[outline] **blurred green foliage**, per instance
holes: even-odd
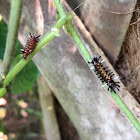
[[[21,71],[12,81],[11,86],[10,84],[12,93],[17,94],[25,92],[30,88],[32,87],[32,86],[39,74],[39,72],[37,68],[33,62],[34,61],[30,61]],[[6,23],[5,23],[3,19],[0,22],[0,59],[3,59],[6,43],[7,31],[8,33],[8,27]],[[10,68],[11,70],[13,66],[15,66],[22,57],[20,49],[22,48],[22,46],[20,42],[18,41],[17,40],[16,47],[15,55],[11,68]]]
[[[17,94],[24,92],[26,92],[32,85],[35,81],[39,74],[39,72],[37,68],[33,62],[32,59],[17,75],[12,81],[11,85],[12,93]],[[15,59],[14,60],[13,65],[15,65],[22,57],[22,55],[17,55]]]
[[[4,132],[2,133],[6,134],[6,131],[3,125],[2,120],[0,120],[0,132]]]
[[[25,110],[27,111],[28,116],[26,119],[26,121],[23,126],[20,127],[21,128],[16,130],[15,137],[11,139],[13,140],[24,139],[34,139],[41,137],[40,134],[42,130],[40,126],[40,122],[42,121],[42,117],[38,102],[39,102],[36,88],[37,89],[34,83],[35,81],[39,74],[39,72],[32,60],[18,73],[18,74],[12,81],[10,85],[9,84],[8,92],[9,92],[5,97],[7,100],[9,108],[7,111],[8,112],[6,116],[8,121],[12,118],[13,119],[11,120],[15,120],[15,121],[14,125],[16,125],[16,122],[20,122],[20,119],[17,119],[16,121],[15,118],[21,118],[22,121],[23,116],[21,116],[18,112],[23,110],[23,108],[16,106],[16,101],[15,99],[19,100],[21,98],[27,101],[28,106]],[[7,25],[1,17],[1,14],[0,16],[0,59],[3,60],[6,43],[7,34],[8,30],[8,26]],[[20,42],[18,41],[17,40],[15,54],[10,70],[18,63],[21,58],[22,60],[22,55],[20,49],[23,48]],[[7,133],[9,133],[7,129],[9,127],[8,125],[6,126],[3,125],[3,121],[1,118],[0,123],[0,132],[3,132],[5,135],[7,130]],[[14,94],[18,94],[29,91],[28,92],[28,93],[23,94],[19,96],[20,95],[12,95]],[[30,125],[30,129],[28,133],[27,131],[25,135],[25,132],[26,128],[29,128]],[[31,90],[32,90],[34,94],[29,94]],[[1,90],[5,91],[5,89],[3,87]],[[15,114],[14,110],[16,109],[17,112]],[[32,125],[38,126],[36,127],[32,127]],[[3,94],[6,92],[0,92]],[[8,115],[12,113],[14,115]],[[34,88],[33,85],[33,83],[34,84]],[[23,131],[23,133],[20,132]],[[1,60],[0,63],[2,62]],[[12,92],[13,94],[10,93]],[[31,105],[34,104],[36,105]],[[29,105],[28,103],[29,101]]]
[[[6,39],[7,34],[8,30],[7,24],[5,23],[3,19],[0,21],[0,59],[3,59],[5,49]]]

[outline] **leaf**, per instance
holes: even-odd
[[[3,19],[0,21],[0,59],[3,60],[4,53],[6,45],[6,40],[7,36],[8,28],[7,24],[5,23]],[[21,43],[17,40],[16,47],[15,56],[17,56],[17,54],[21,53],[20,48],[22,48],[22,47]]]
[[[20,54],[21,54],[21,50],[20,50],[22,47],[21,42],[20,44],[19,40],[17,40],[16,44],[15,57]]]
[[[38,76],[39,76],[39,72],[37,68],[33,62],[32,59],[17,75],[13,80],[11,85],[11,89],[13,94],[17,94],[25,92],[30,88],[35,81]],[[20,55],[18,55],[15,59],[13,63],[14,66],[19,60],[20,60],[22,56]]]
[[[37,68],[33,62],[34,61],[30,61],[23,69],[15,78],[12,82],[11,87],[12,85],[11,90],[12,88],[12,93],[17,94],[27,91],[32,85],[38,76],[39,74],[39,72]],[[8,30],[8,26],[7,25],[4,21],[3,19],[1,20],[0,21],[0,59],[3,59],[6,43],[6,39]],[[21,53],[20,48],[23,48],[20,46],[22,46],[18,40],[16,44],[15,58],[10,69],[21,59],[21,55],[17,55],[20,53]]]
[[[6,130],[3,124],[2,120],[0,120],[0,131],[4,133],[5,134],[6,134]]]
[[[5,48],[6,42],[6,38],[8,30],[8,26],[7,25],[4,21],[5,20],[1,20],[0,23],[0,59],[3,59]]]

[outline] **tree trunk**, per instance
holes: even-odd
[[[53,92],[67,114],[72,121],[80,136],[82,140],[99,140],[97,139],[110,140],[108,139],[115,140],[117,139],[122,140],[133,140],[131,139],[139,140],[140,136],[136,130],[131,124],[124,116],[124,115],[115,104],[113,100],[107,92],[102,88],[102,84],[98,78],[91,71],[81,55],[80,54],[75,44],[69,35],[66,35],[62,30],[61,37],[55,39],[41,50],[33,59],[40,71],[43,76],[47,81]],[[51,0],[32,0],[28,1],[24,1],[24,3],[21,22],[21,26],[19,32],[19,39],[24,46],[26,42],[26,37],[29,32],[35,32],[36,30],[43,35],[43,30],[46,35],[46,24],[51,21],[54,21],[54,17],[56,13],[56,10]],[[123,19],[119,19],[120,15],[118,15],[117,21],[123,24],[122,28],[118,29],[123,33],[118,37],[118,32],[111,37],[111,33],[106,33],[106,24],[104,23],[98,31],[96,35],[96,39],[102,40],[103,36],[105,36],[108,44],[111,43],[114,47],[119,37],[120,39],[117,48],[113,47],[114,51],[118,50],[113,59],[113,63],[117,56],[124,38],[127,28],[122,29],[125,23]],[[130,97],[128,93],[121,98],[130,101],[129,107],[133,109],[134,108],[135,115],[139,115],[140,110],[139,106],[131,96]],[[8,17],[7,10],[9,6],[8,0],[0,1],[0,12],[8,22]],[[110,23],[108,26],[108,30],[111,24],[111,30],[113,30],[113,24],[115,29],[116,23],[111,23],[113,19],[110,19]],[[135,1],[127,0],[133,3],[130,9],[134,9]],[[123,17],[127,19],[127,25],[130,21],[130,16]],[[92,15],[92,13],[85,11],[89,9],[83,9],[83,12],[86,12]],[[100,2],[94,0],[94,3],[98,3],[98,6],[100,6]],[[113,18],[115,14],[109,13],[110,16]],[[104,18],[109,14],[104,13]],[[106,38],[112,38],[111,42]],[[85,36],[82,38],[91,39]],[[118,6],[119,7],[123,3],[119,3]],[[122,92],[126,93],[125,90],[122,89]],[[111,12],[113,8],[111,4]],[[104,4],[107,1],[103,0]],[[91,24],[87,26],[90,28]],[[103,53],[99,48],[101,54]],[[86,46],[90,46],[87,43]],[[106,64],[109,64],[108,60]],[[94,18],[97,16],[95,14]],[[109,53],[111,54],[109,48]],[[92,49],[92,46],[89,47]],[[92,2],[88,4],[92,4]],[[85,17],[88,15],[84,15]],[[97,8],[96,13],[97,15]],[[103,21],[103,15],[102,18]],[[96,32],[96,30],[93,31]]]

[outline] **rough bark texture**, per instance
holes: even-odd
[[[97,44],[101,47],[105,54],[109,59],[112,64],[114,65],[118,56],[120,52],[123,41],[132,16],[135,5],[137,0],[84,0],[84,4],[79,9],[77,13],[80,17],[92,35]],[[70,4],[72,7],[72,9],[81,3],[82,3],[83,0],[76,0],[76,4],[74,7],[75,0],[70,0],[72,1],[67,0]]]
[[[139,140],[140,136],[136,130],[131,124],[124,116],[123,114],[113,102],[111,98],[102,87],[101,83],[97,77],[92,73],[77,49],[76,45],[72,42],[70,37],[62,32],[61,33],[61,37],[56,38],[39,52],[33,59],[42,74],[47,81],[52,90],[60,103],[72,121],[78,132],[82,140],[116,140]],[[21,20],[21,27],[19,33],[19,38],[23,45],[26,43],[26,36],[28,32],[34,32],[38,29],[39,33],[43,32],[46,33],[45,26],[49,20],[53,20],[53,15],[55,15],[55,7],[51,6],[53,5],[51,1],[43,0],[31,0],[29,1],[25,1],[23,9],[23,16]],[[8,5],[3,4],[7,7],[2,7],[0,0],[0,11],[4,16],[6,20],[8,16],[2,8],[7,9]],[[117,43],[117,35],[112,38],[115,39]],[[124,36],[126,31],[122,30]],[[106,28],[105,25],[101,28]],[[6,3],[8,0],[3,1]],[[132,6],[133,7],[135,1]],[[106,36],[110,34],[108,33]],[[129,17],[128,21],[129,23]],[[123,36],[122,39],[123,42]]]

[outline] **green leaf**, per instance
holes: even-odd
[[[6,40],[7,36],[8,28],[7,24],[5,23],[3,19],[1,20],[0,21],[0,59],[3,60],[4,53],[6,44]],[[17,40],[16,47],[15,56],[17,56],[20,52],[21,54],[20,48],[21,50],[22,46],[20,42],[18,41]]]
[[[22,47],[21,43],[17,40],[15,53],[15,57],[20,54],[21,54],[21,50],[20,50]]]
[[[2,120],[0,120],[0,131],[4,133],[5,134],[6,134],[6,130],[3,124]]]
[[[39,74],[39,72],[37,68],[33,62],[32,59],[17,75],[13,80],[11,85],[11,89],[13,94],[17,94],[25,92],[30,88],[35,81]],[[13,66],[21,59],[22,55],[19,55],[14,59]]]
[[[5,23],[3,19],[0,21],[0,58],[2,61],[4,54],[6,42],[6,38],[8,30],[8,27],[6,23]]]

